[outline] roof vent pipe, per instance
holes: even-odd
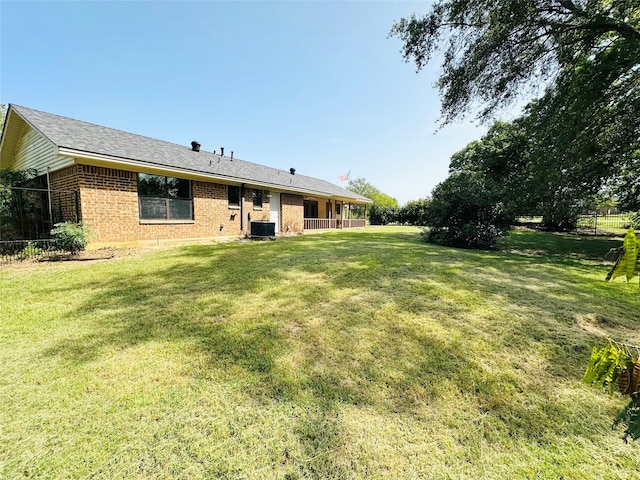
[[[290,171],[291,175],[295,175],[295,170],[296,172],[295,168],[290,168]]]
[[[233,159],[233,157],[234,153],[235,152],[231,151],[231,156],[230,157],[232,161]]]
[[[201,144],[196,141],[192,141],[191,144],[192,150],[199,153]]]
[[[220,151],[221,149],[221,156],[224,156],[224,147],[221,147]]]

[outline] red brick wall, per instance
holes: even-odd
[[[194,217],[193,221],[156,223],[139,219],[137,185],[137,176],[135,172],[85,165],[77,165],[52,174],[52,188],[76,189],[80,190],[81,220],[89,229],[92,242],[101,243],[175,239],[204,238],[218,236],[239,236],[249,231],[249,220],[268,220],[270,215],[267,191],[263,192],[262,208],[253,208],[252,189],[245,187],[245,219],[242,232],[240,228],[240,208],[229,208],[227,197],[227,185],[200,181],[192,181],[192,190]],[[302,225],[302,212],[298,224]]]
[[[92,240],[96,242],[111,242],[137,240],[144,239],[143,233],[139,231],[137,195],[137,182],[135,173],[121,170],[85,165],[78,165],[80,197],[83,223],[88,227]]]
[[[281,212],[282,216],[281,223],[281,228],[283,233],[301,233],[304,228],[304,206],[303,197],[300,195],[289,194],[283,193],[281,196]]]
[[[72,192],[77,192],[79,187],[78,182],[78,166],[73,166],[51,173],[49,176],[51,192],[51,205],[55,221],[67,221],[74,222],[81,219],[80,202],[78,201],[76,206],[76,197]],[[76,207],[79,210],[76,216]]]

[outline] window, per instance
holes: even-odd
[[[240,205],[240,187],[236,186],[233,186],[229,185],[228,188],[228,199],[229,207],[239,207]]]
[[[304,218],[318,218],[318,201],[304,200]]]
[[[183,179],[139,173],[138,178],[139,216],[140,220],[193,220],[193,207],[191,187],[191,181]]]
[[[253,205],[253,209],[262,209],[262,190],[253,190],[252,193]]]
[[[342,204],[338,203],[336,205],[336,216],[339,216],[341,213],[341,205]]]

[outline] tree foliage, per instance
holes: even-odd
[[[428,210],[431,200],[429,199],[419,199],[421,200],[410,201],[406,204],[397,210],[396,220],[398,223],[419,226],[423,226],[427,224],[427,218]]]
[[[640,209],[640,91],[640,6],[637,0],[441,0],[425,15],[402,19],[394,25],[391,34],[403,40],[403,55],[406,61],[414,61],[419,71],[440,51],[443,59],[438,84],[442,101],[442,122],[446,124],[473,111],[481,120],[489,120],[501,110],[526,96],[534,99],[526,107],[523,117],[514,122],[516,131],[521,131],[527,140],[516,174],[530,185],[538,184],[537,188],[522,193],[540,193],[548,187],[548,195],[528,204],[544,204],[550,224],[562,224],[567,204],[575,205],[605,187],[619,195],[623,209]]]
[[[398,207],[398,203],[396,199],[382,192],[374,186],[369,183],[363,178],[359,178],[354,180],[350,180],[348,184],[348,190],[366,197],[372,200],[377,205],[388,207]]]
[[[372,200],[375,206],[394,209],[398,207],[398,203],[396,199],[382,192],[363,178],[358,178],[349,181],[347,189],[353,192],[361,195]],[[352,207],[352,212],[355,217],[360,218],[364,218],[365,207],[357,205]]]
[[[16,170],[5,168],[7,169],[0,169],[0,185],[8,187],[16,186],[23,187],[29,187],[36,188],[41,186],[40,184],[36,183],[37,169]]]
[[[610,182],[610,190],[615,193],[618,200],[619,209],[630,211],[640,211],[640,151],[637,151],[631,162],[627,165],[623,165],[620,170],[620,177]]]
[[[579,214],[597,191],[599,182],[593,182],[590,178],[580,179],[576,171],[570,176],[571,165],[565,166],[560,160],[553,160],[551,156],[539,153],[535,140],[535,136],[529,132],[529,119],[525,117],[510,123],[496,122],[480,140],[471,143],[451,157],[450,172],[468,172],[482,177],[486,188],[490,189],[497,198],[501,198],[506,212],[512,217],[520,215],[542,215],[544,227],[554,230],[574,229]],[[589,188],[584,188],[588,181],[593,185]]]
[[[46,213],[47,195],[46,191],[29,191],[21,188],[15,189],[10,187],[37,188],[42,188],[42,177],[38,178],[36,169],[18,170],[0,169],[0,239],[4,240],[29,239],[37,238],[38,234],[44,233],[40,221]]]
[[[632,80],[627,76],[638,77],[632,70],[638,61],[638,45],[640,41],[640,9],[637,0],[442,0],[435,3],[426,15],[419,16],[414,14],[395,23],[390,34],[403,41],[403,56],[407,62],[413,60],[419,70],[426,66],[436,52],[443,51],[442,71],[437,85],[442,95],[442,112],[445,123],[457,118],[481,104],[480,118],[488,118],[499,108],[509,105],[525,92],[536,92],[538,85],[553,85],[559,74],[565,74],[569,81],[579,63],[591,58],[595,66],[607,65],[601,77],[592,79],[594,87],[605,88],[615,80],[622,81]],[[586,97],[594,92],[582,92]],[[616,62],[610,62],[612,56],[616,58]]]
[[[74,255],[85,249],[88,243],[88,231],[81,223],[63,222],[54,225],[54,227],[50,232],[53,239],[56,241],[56,245],[61,249]]]
[[[397,208],[376,204],[374,203],[371,207],[369,213],[369,223],[372,225],[387,225],[396,222],[397,218]]]
[[[424,230],[423,236],[429,242],[441,245],[465,248],[487,249],[493,247],[497,238],[506,234],[510,228],[511,218],[505,212],[502,204],[493,191],[487,187],[482,176],[464,172],[465,173],[454,173],[436,187],[433,192],[427,215],[427,224],[429,228]]]
[[[0,104],[0,139],[2,136],[3,128],[5,123],[7,111],[7,105],[5,104]]]

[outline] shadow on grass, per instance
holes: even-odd
[[[502,250],[525,255],[555,257],[563,259],[570,258],[585,259],[599,261],[605,260],[610,249],[620,247],[622,243],[622,237],[600,237],[588,236],[566,233],[546,233],[525,229],[518,229],[513,231],[506,237],[499,239],[498,248]]]
[[[326,453],[338,448],[343,440],[339,415],[339,405],[369,406],[387,413],[420,417],[426,406],[457,397],[480,412],[490,412],[496,420],[493,431],[541,441],[540,436],[566,435],[566,429],[556,418],[576,418],[571,404],[557,404],[550,398],[554,385],[535,384],[538,392],[530,393],[531,379],[512,366],[492,362],[491,352],[506,352],[516,357],[543,349],[547,356],[546,375],[557,381],[576,381],[587,360],[594,335],[577,326],[576,317],[593,315],[611,319],[612,327],[637,327],[638,319],[628,317],[629,300],[613,286],[584,281],[595,270],[578,259],[595,257],[595,247],[582,248],[580,255],[563,259],[561,264],[547,259],[496,252],[461,251],[424,244],[417,233],[347,232],[314,239],[299,237],[276,242],[186,247],[158,254],[149,267],[115,274],[109,283],[98,280],[85,284],[86,302],[68,315],[70,320],[94,323],[92,334],[63,340],[44,353],[77,364],[99,360],[106,350],[131,348],[149,342],[185,342],[207,361],[192,376],[227,381],[230,370],[255,398],[309,404],[306,415],[298,421],[297,432],[308,459],[305,473],[320,478],[348,476],[348,468]],[[562,239],[561,247],[544,246],[541,250],[552,256],[581,245],[580,240]],[[532,249],[526,234],[510,242],[520,250]],[[600,250],[609,244],[596,238]],[[535,396],[535,408],[530,408],[530,395]]]

